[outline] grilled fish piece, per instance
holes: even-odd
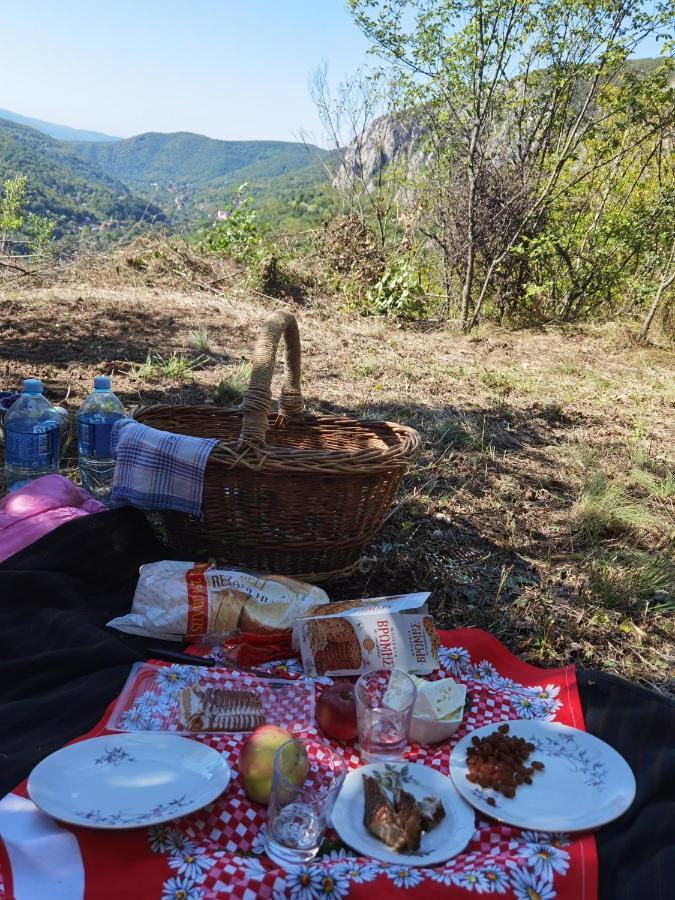
[[[419,850],[422,830],[420,810],[417,802],[414,796],[402,789],[397,804],[397,817],[403,836],[404,842],[402,850],[409,852],[413,852]]]
[[[415,798],[405,790],[396,791],[396,802],[392,803],[383,788],[375,778],[364,774],[364,825],[368,831],[396,852],[415,851],[419,849],[421,836],[421,816]]]
[[[422,830],[426,832],[432,830],[442,821],[446,814],[443,804],[439,799],[427,796],[418,801],[418,806],[421,818],[421,824]]]
[[[395,851],[400,852],[406,842],[399,824],[396,811],[382,787],[374,777],[364,774],[364,825],[370,833]]]

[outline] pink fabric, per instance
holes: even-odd
[[[51,474],[39,478],[0,499],[0,562],[64,523],[78,517],[105,510],[105,506],[62,475]]]

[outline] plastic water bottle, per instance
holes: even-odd
[[[5,472],[8,490],[12,491],[43,475],[59,472],[60,459],[61,429],[63,422],[62,414],[52,406],[42,393],[43,385],[39,379],[26,379],[23,383],[23,392],[6,413],[3,424],[5,445]]]
[[[94,381],[94,389],[83,402],[78,413],[78,448],[80,473],[82,484],[86,491],[102,502],[107,503],[111,494],[115,463],[111,448],[111,437],[114,422],[125,416],[125,410],[121,402],[111,390],[111,379],[107,376],[95,376]]]

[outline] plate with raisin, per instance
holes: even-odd
[[[590,734],[562,724],[538,721],[517,720],[505,723],[486,725],[468,734],[457,743],[451,755],[450,774],[460,794],[480,812],[507,824],[538,831],[575,831],[596,828],[617,818],[632,804],[635,794],[635,778],[627,762],[611,746]]]

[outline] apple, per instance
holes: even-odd
[[[274,769],[274,756],[277,749],[292,737],[289,733],[273,725],[262,725],[251,733],[244,744],[239,757],[239,773],[245,792],[250,799],[263,804],[267,804],[271,792]],[[289,780],[296,784],[302,783],[306,773],[307,759],[303,747],[299,745],[303,753],[290,754],[286,763],[284,773]]]
[[[317,722],[321,731],[329,737],[343,741],[353,741],[357,735],[357,725],[355,691],[354,683],[346,681],[339,681],[324,689],[317,703],[316,714]]]

